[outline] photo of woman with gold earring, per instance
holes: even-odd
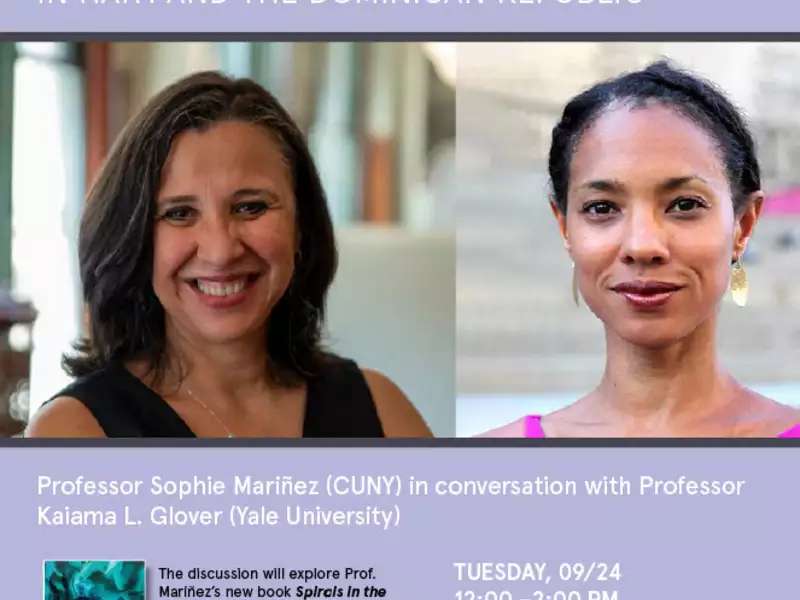
[[[658,61],[638,70],[598,83],[569,100],[552,132],[548,164],[551,209],[573,268],[572,296],[576,304],[583,303],[602,323],[605,334],[605,367],[600,382],[591,391],[562,408],[544,415],[530,414],[483,434],[490,437],[800,437],[800,412],[742,385],[723,365],[716,346],[720,305],[727,292],[739,307],[747,304],[748,287],[743,258],[760,216],[765,197],[753,138],[742,115],[715,85],[666,61]]]

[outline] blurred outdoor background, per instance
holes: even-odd
[[[757,141],[764,188],[770,198],[744,261],[750,284],[750,304],[741,310],[726,297],[721,316],[720,345],[724,364],[741,381],[778,400],[800,405],[800,109],[800,43],[510,43],[506,44],[459,44],[457,54],[457,155],[458,159],[457,264],[457,435],[471,435],[530,413],[545,413],[576,399],[598,383],[604,364],[603,326],[585,306],[576,309],[571,298],[571,264],[561,242],[549,208],[546,163],[551,131],[568,99],[594,83],[665,57],[712,80],[727,93],[748,118]]]
[[[340,269],[330,296],[329,347],[393,378],[417,405],[437,435],[454,435],[455,293],[454,179],[455,91],[448,45],[401,43],[92,43],[0,43],[0,436],[16,433],[33,411],[69,381],[60,367],[61,356],[82,332],[83,311],[77,265],[77,233],[86,190],[121,127],[154,93],[181,77],[197,70],[216,69],[233,75],[252,77],[274,93],[306,132],[330,201],[340,248]]]

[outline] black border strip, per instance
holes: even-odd
[[[403,42],[426,41],[506,42],[534,41],[539,42],[710,42],[800,42],[800,31],[790,32],[563,32],[389,32],[180,32],[128,32],[106,31],[84,32],[11,32],[1,31],[0,41],[26,42],[31,41],[138,41],[184,41],[188,42],[203,41],[217,42],[232,41],[306,41],[310,42],[355,41],[386,41]]]
[[[591,438],[555,439],[479,438],[445,438],[423,439],[415,438],[367,439],[345,438],[265,439],[192,439],[170,438],[122,439],[6,438],[0,440],[0,448],[187,448],[409,448],[517,448],[534,447],[557,448],[770,448],[800,448],[800,439],[758,438]]]

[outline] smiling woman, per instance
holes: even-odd
[[[275,98],[251,80],[232,80],[214,72],[195,74],[165,89],[126,127],[90,193],[82,223],[79,252],[84,295],[90,313],[90,334],[63,363],[76,380],[44,406],[28,427],[28,436],[89,437],[170,437],[427,436],[430,431],[401,391],[387,378],[322,350],[320,341],[326,294],[336,268],[336,250],[324,192],[301,132]]]
[[[710,83],[663,63],[598,84],[570,100],[552,133],[549,168],[553,192],[550,203],[565,246],[574,264],[574,295],[577,303],[581,297],[606,328],[606,367],[602,380],[594,390],[570,406],[545,416],[529,415],[485,435],[496,436],[643,437],[800,436],[800,413],[743,387],[718,364],[716,342],[718,311],[730,281],[737,304],[746,300],[746,283],[740,261],[759,217],[763,199],[753,141],[745,123],[730,102]]]
[[[273,308],[288,289],[294,270],[294,256],[299,250],[296,228],[296,209],[291,174],[278,146],[267,131],[251,124],[232,121],[214,124],[206,131],[189,130],[177,136],[162,172],[162,184],[157,200],[154,235],[153,290],[168,316],[167,327],[187,338],[197,337],[207,341],[222,342],[262,331]]]

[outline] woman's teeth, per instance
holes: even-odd
[[[209,295],[222,297],[236,294],[242,291],[246,284],[246,279],[243,278],[238,280],[222,282],[210,281],[200,279],[196,280],[198,289],[203,293]]]

